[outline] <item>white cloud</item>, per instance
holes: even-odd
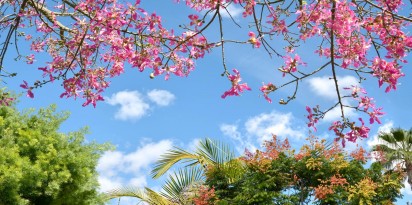
[[[226,124],[222,124],[220,127],[221,132],[225,135],[228,136],[237,141],[241,141],[242,140],[242,136],[240,132],[238,131],[238,127],[235,125]]]
[[[271,140],[273,134],[281,138],[287,138],[291,140],[295,140],[300,141],[305,135],[305,129],[301,129],[301,127],[297,126],[295,119],[291,113],[282,113],[275,111],[269,113],[264,113],[250,118],[244,123],[244,127],[242,127],[243,132],[239,131],[239,127],[237,125],[229,124],[223,124],[219,127],[224,136],[225,135],[235,140],[237,144],[236,149],[242,154],[245,148],[252,150],[252,151],[256,149],[256,143],[259,147],[266,140]]]
[[[150,107],[150,105],[145,102],[142,95],[139,92],[135,91],[120,91],[120,92],[113,94],[112,97],[106,98],[107,103],[111,105],[120,105],[120,109],[116,112],[115,117],[117,119],[123,120],[138,119],[145,115],[148,111]]]
[[[317,95],[326,99],[327,99],[331,100],[336,99],[337,95],[334,81],[331,77],[327,76],[322,76],[324,77],[315,77],[308,80],[309,85],[312,91]],[[346,87],[351,87],[351,85],[358,86],[359,84],[358,80],[355,77],[351,76],[338,76],[338,83],[340,90],[341,95],[346,95],[351,91],[347,90],[342,89]]]
[[[150,165],[157,161],[161,154],[172,148],[172,142],[169,140],[163,140],[156,143],[152,142],[139,147],[134,151],[130,153],[126,153],[118,151],[110,151],[103,154],[99,161],[97,168],[99,175],[100,191],[106,191],[124,186],[128,186],[143,187],[147,185],[147,178],[149,175],[151,169]]]
[[[124,185],[121,178],[115,177],[117,178],[104,176],[99,176],[98,179],[100,186],[100,191],[103,192],[111,190],[122,187],[122,185]]]
[[[124,156],[124,164],[125,162],[124,171],[126,172],[130,172],[130,173],[142,171],[140,170],[144,169],[149,168],[149,165],[157,160],[162,153],[171,148],[172,148],[172,142],[168,140],[163,140],[157,143],[150,143],[140,148],[139,148],[135,151]]]
[[[338,106],[334,108],[333,109],[326,113],[323,119],[324,122],[331,122],[335,121],[339,119],[341,119],[342,114],[341,113],[341,108]],[[345,117],[350,118],[352,118],[358,114],[352,108],[344,107],[344,111]]]
[[[234,5],[235,4],[230,4],[226,7],[226,11],[225,9],[221,9],[222,12],[220,12],[222,16],[222,17],[227,18],[231,18],[229,17],[236,18],[238,17],[243,13],[244,9],[242,7]]]
[[[155,103],[160,106],[167,106],[174,101],[176,97],[171,92],[164,90],[160,90],[154,89],[147,93],[148,98]]]
[[[223,134],[224,135],[229,137],[235,140],[236,145],[235,148],[236,149],[238,153],[243,154],[246,148],[251,151],[253,151],[257,149],[254,143],[251,139],[251,136],[244,136],[238,131],[238,127],[236,125],[226,124],[222,124],[220,127],[220,129]]]
[[[296,138],[301,139],[304,137],[304,133],[300,130],[296,130],[296,129],[292,127],[292,122],[293,118],[292,113],[287,113],[285,114],[274,111],[270,113],[263,113],[257,116],[251,118],[246,121],[245,126],[247,133],[251,135],[255,136],[259,139],[261,144],[264,140],[268,140],[272,139],[272,134],[276,135],[283,138]]]
[[[401,189],[401,193],[404,195],[408,195],[412,196],[412,191],[411,186],[407,181],[406,179],[404,182],[404,185],[405,187]],[[407,198],[409,198],[408,196]]]
[[[378,128],[378,132],[367,141],[367,145],[371,148],[375,145],[383,143],[378,137],[379,133],[386,132],[391,132],[389,131],[393,128],[394,124],[392,121],[389,121]]]
[[[191,140],[187,145],[188,148],[186,150],[191,152],[194,151],[195,151],[199,144],[202,139],[200,138],[195,138]]]
[[[146,97],[137,91],[122,91],[115,93],[110,97],[106,97],[106,102],[113,106],[120,105],[119,110],[115,114],[115,119],[124,120],[135,120],[139,119],[148,114],[148,111],[152,108],[151,104],[149,104],[148,100],[152,101],[155,104],[159,106],[167,106],[171,104],[176,98],[171,92],[164,90],[155,89],[148,92]]]

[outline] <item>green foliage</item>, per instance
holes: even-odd
[[[0,205],[27,204],[38,204],[44,205],[51,204],[55,205],[72,204],[102,204],[97,190],[98,186],[96,169],[98,159],[102,153],[110,148],[108,145],[103,145],[95,143],[84,143],[84,136],[87,132],[87,128],[82,130],[65,134],[58,131],[60,126],[68,117],[68,113],[55,114],[55,106],[39,110],[36,114],[32,111],[25,112],[21,114],[14,107],[2,106],[0,112]]]
[[[297,154],[291,147],[286,139],[282,142],[274,137],[273,141],[269,141],[264,144],[266,149],[262,151],[258,150],[254,154],[247,152],[244,157],[235,158],[229,148],[209,139],[202,141],[194,152],[189,152],[179,148],[171,150],[160,158],[152,173],[155,178],[161,176],[177,163],[183,163],[184,167],[170,177],[164,186],[162,192],[148,192],[148,188],[141,190],[126,188],[107,193],[108,198],[127,196],[135,197],[150,204],[171,204],[222,205],[234,204],[255,205],[289,205],[304,204],[333,205],[354,205],[363,204],[386,205],[393,204],[401,195],[400,190],[403,186],[404,173],[400,170],[387,170],[382,164],[375,162],[366,168],[367,154],[363,148],[358,148],[349,154],[343,151],[339,144],[326,144],[324,140],[319,140],[315,137],[309,137],[309,143],[303,146]]]
[[[398,129],[393,129],[389,132],[381,132],[378,136],[382,143],[375,146],[373,150],[378,152],[383,157],[379,160],[386,168],[390,169],[393,167],[397,168],[398,166],[403,167],[407,175],[407,179],[408,183],[412,185],[412,129],[408,130],[404,130],[400,128],[396,128]]]
[[[360,204],[372,204],[376,205],[393,204],[401,195],[400,190],[403,185],[403,173],[399,171],[386,171],[382,165],[376,162],[366,169],[365,165],[364,150],[360,149],[353,156],[346,153],[336,144],[332,146],[326,146],[323,141],[312,140],[309,145],[304,145],[299,153],[295,154],[286,143],[282,144],[278,141],[274,143],[268,143],[271,147],[266,146],[266,150],[257,152],[252,156],[243,158],[246,166],[243,176],[237,181],[229,184],[225,178],[225,173],[219,170],[211,172],[210,168],[206,174],[206,184],[210,187],[214,187],[217,198],[230,204],[269,204],[290,205],[310,202],[314,204],[324,205],[343,204],[351,205]]]

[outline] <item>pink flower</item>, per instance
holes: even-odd
[[[25,40],[31,40],[32,39],[32,35],[29,34],[25,36]]]
[[[33,64],[34,60],[35,62],[35,58],[34,54],[29,54],[31,55],[26,56],[26,60],[27,64]]]
[[[373,60],[372,69],[373,71],[373,75],[379,78],[379,87],[381,87],[382,86],[384,82],[389,84],[385,91],[385,92],[389,92],[392,89],[396,90],[397,80],[404,75],[401,71],[400,66],[395,62],[388,62],[384,60],[377,57]]]
[[[224,92],[224,94],[220,97],[225,98],[228,96],[239,96],[241,92],[242,92],[245,90],[251,90],[251,89],[246,83],[240,84],[238,83],[241,81],[241,77],[239,71],[235,69],[233,69],[234,75],[229,74],[228,79],[232,82],[232,86],[229,90]]]
[[[196,15],[192,14],[188,16],[190,20],[191,20],[190,25],[191,26],[195,25],[196,27],[201,26],[202,26],[203,22],[203,21],[198,19],[200,18]]]
[[[342,132],[344,128],[344,123],[343,125],[341,121],[336,121],[332,123],[332,124],[329,128],[329,130],[333,130],[335,134],[338,137],[336,138],[335,139],[336,142],[340,140],[342,140],[342,142],[341,142],[343,147],[345,147],[346,139],[345,141],[345,136]]]
[[[371,107],[374,107],[375,106],[373,102],[373,98],[365,97],[367,96],[362,96],[361,98],[360,96],[360,101],[358,107],[358,108],[362,108],[363,106],[363,110],[366,111]]]
[[[370,128],[364,126],[364,121],[361,119],[363,118],[359,118],[360,123],[361,121],[361,125],[360,127],[352,125],[350,128],[351,130],[345,135],[348,140],[348,141],[352,142],[356,142],[356,141],[359,137],[363,138],[367,138],[370,130]]]
[[[372,124],[376,121],[379,124],[381,124],[381,122],[379,118],[383,116],[382,115],[386,114],[380,110],[382,110],[382,108],[377,108],[373,107],[373,111],[368,113],[370,117],[370,124]]]
[[[20,88],[27,89],[27,97],[34,98],[34,95],[32,91],[32,87],[29,87],[27,82],[25,81],[22,82],[24,83],[19,86],[22,87]]]
[[[261,45],[261,44],[260,40],[256,38],[256,36],[254,32],[249,32],[249,34],[248,34],[250,38],[249,37],[249,41],[255,48],[259,48]]]
[[[277,89],[276,86],[271,83],[266,84],[268,85],[263,85],[260,89],[260,90],[263,94],[264,98],[270,103],[272,103],[272,101],[268,96],[269,93],[273,92]]]
[[[299,55],[295,54],[295,57],[293,58],[289,56],[285,56],[284,58],[285,62],[285,66],[282,66],[281,70],[283,73],[283,78],[286,74],[287,73],[296,72],[297,70],[297,66],[300,65],[307,65],[301,59]]]
[[[352,95],[353,98],[357,98],[359,95],[360,94],[367,94],[366,90],[363,88],[356,86],[352,86],[354,85],[350,86],[353,88],[347,88],[349,87],[344,88],[345,90],[349,90],[351,89],[352,91],[351,95]]]
[[[312,110],[309,106],[306,106],[306,109],[308,113],[307,119],[310,121],[307,123],[308,127],[313,127],[314,131],[317,131],[317,127],[316,129],[315,125],[318,121],[319,119],[313,115]]]

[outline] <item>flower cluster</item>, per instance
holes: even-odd
[[[305,65],[307,64],[303,62],[298,54],[295,54],[295,56],[293,58],[289,56],[284,56],[285,66],[283,66],[279,69],[282,73],[283,71],[283,77],[285,77],[287,73],[297,72],[297,66],[300,65]]]
[[[224,94],[220,97],[225,98],[228,96],[238,96],[245,90],[251,90],[251,88],[245,83],[239,84],[241,80],[241,77],[239,72],[237,69],[233,69],[234,75],[230,74],[228,75],[228,79],[231,81],[232,85],[232,86],[229,90],[224,92]]]
[[[391,89],[396,90],[397,82],[400,77],[404,76],[404,75],[401,71],[401,67],[395,62],[388,62],[383,59],[376,57],[373,62],[372,66],[373,74],[374,76],[378,77],[379,87],[381,87],[385,81],[388,85],[385,90],[385,92],[389,92]]]

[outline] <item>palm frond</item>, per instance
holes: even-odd
[[[220,165],[233,159],[234,159],[234,154],[232,150],[226,145],[220,142],[206,138],[205,140],[201,141],[200,140],[199,146],[196,152],[200,155],[205,156],[209,164]]]
[[[168,200],[164,197],[158,193],[148,188],[143,189],[135,187],[130,186],[127,186],[123,187],[111,190],[103,194],[103,198],[107,201],[115,198],[126,197],[133,197],[138,199],[151,205],[172,205],[173,203]]]
[[[160,193],[160,195],[158,192],[154,191],[151,189],[146,187],[145,190],[146,194],[150,200],[149,204],[158,205],[176,205],[178,204],[174,202],[165,197]]]
[[[395,129],[392,129],[390,133],[392,135],[396,142],[400,142],[404,141],[405,137],[405,133],[404,130],[403,130],[399,128]]]
[[[179,204],[185,204],[185,201],[189,198],[191,194],[193,194],[197,186],[204,183],[205,178],[203,174],[203,170],[199,167],[195,167],[191,166],[193,167],[188,167],[180,169],[173,174],[169,175],[169,177],[163,186],[162,185],[163,190],[162,195],[170,200],[175,202],[179,202]]]
[[[185,163],[185,166],[193,166],[200,165],[206,168],[208,165],[219,166],[235,158],[232,150],[227,146],[219,142],[207,138],[201,141],[200,141],[194,153],[191,153],[180,148],[176,147],[163,155],[161,157],[155,164],[155,168],[152,170],[151,174],[153,178],[158,178],[163,175],[174,165],[179,162]]]
[[[162,155],[160,159],[155,163],[154,168],[151,172],[152,177],[154,178],[158,178],[162,176],[174,165],[180,161],[182,161],[186,163],[189,163],[188,166],[194,165],[202,161],[202,156],[200,156],[196,154],[188,152],[180,148],[176,147],[175,148]]]

